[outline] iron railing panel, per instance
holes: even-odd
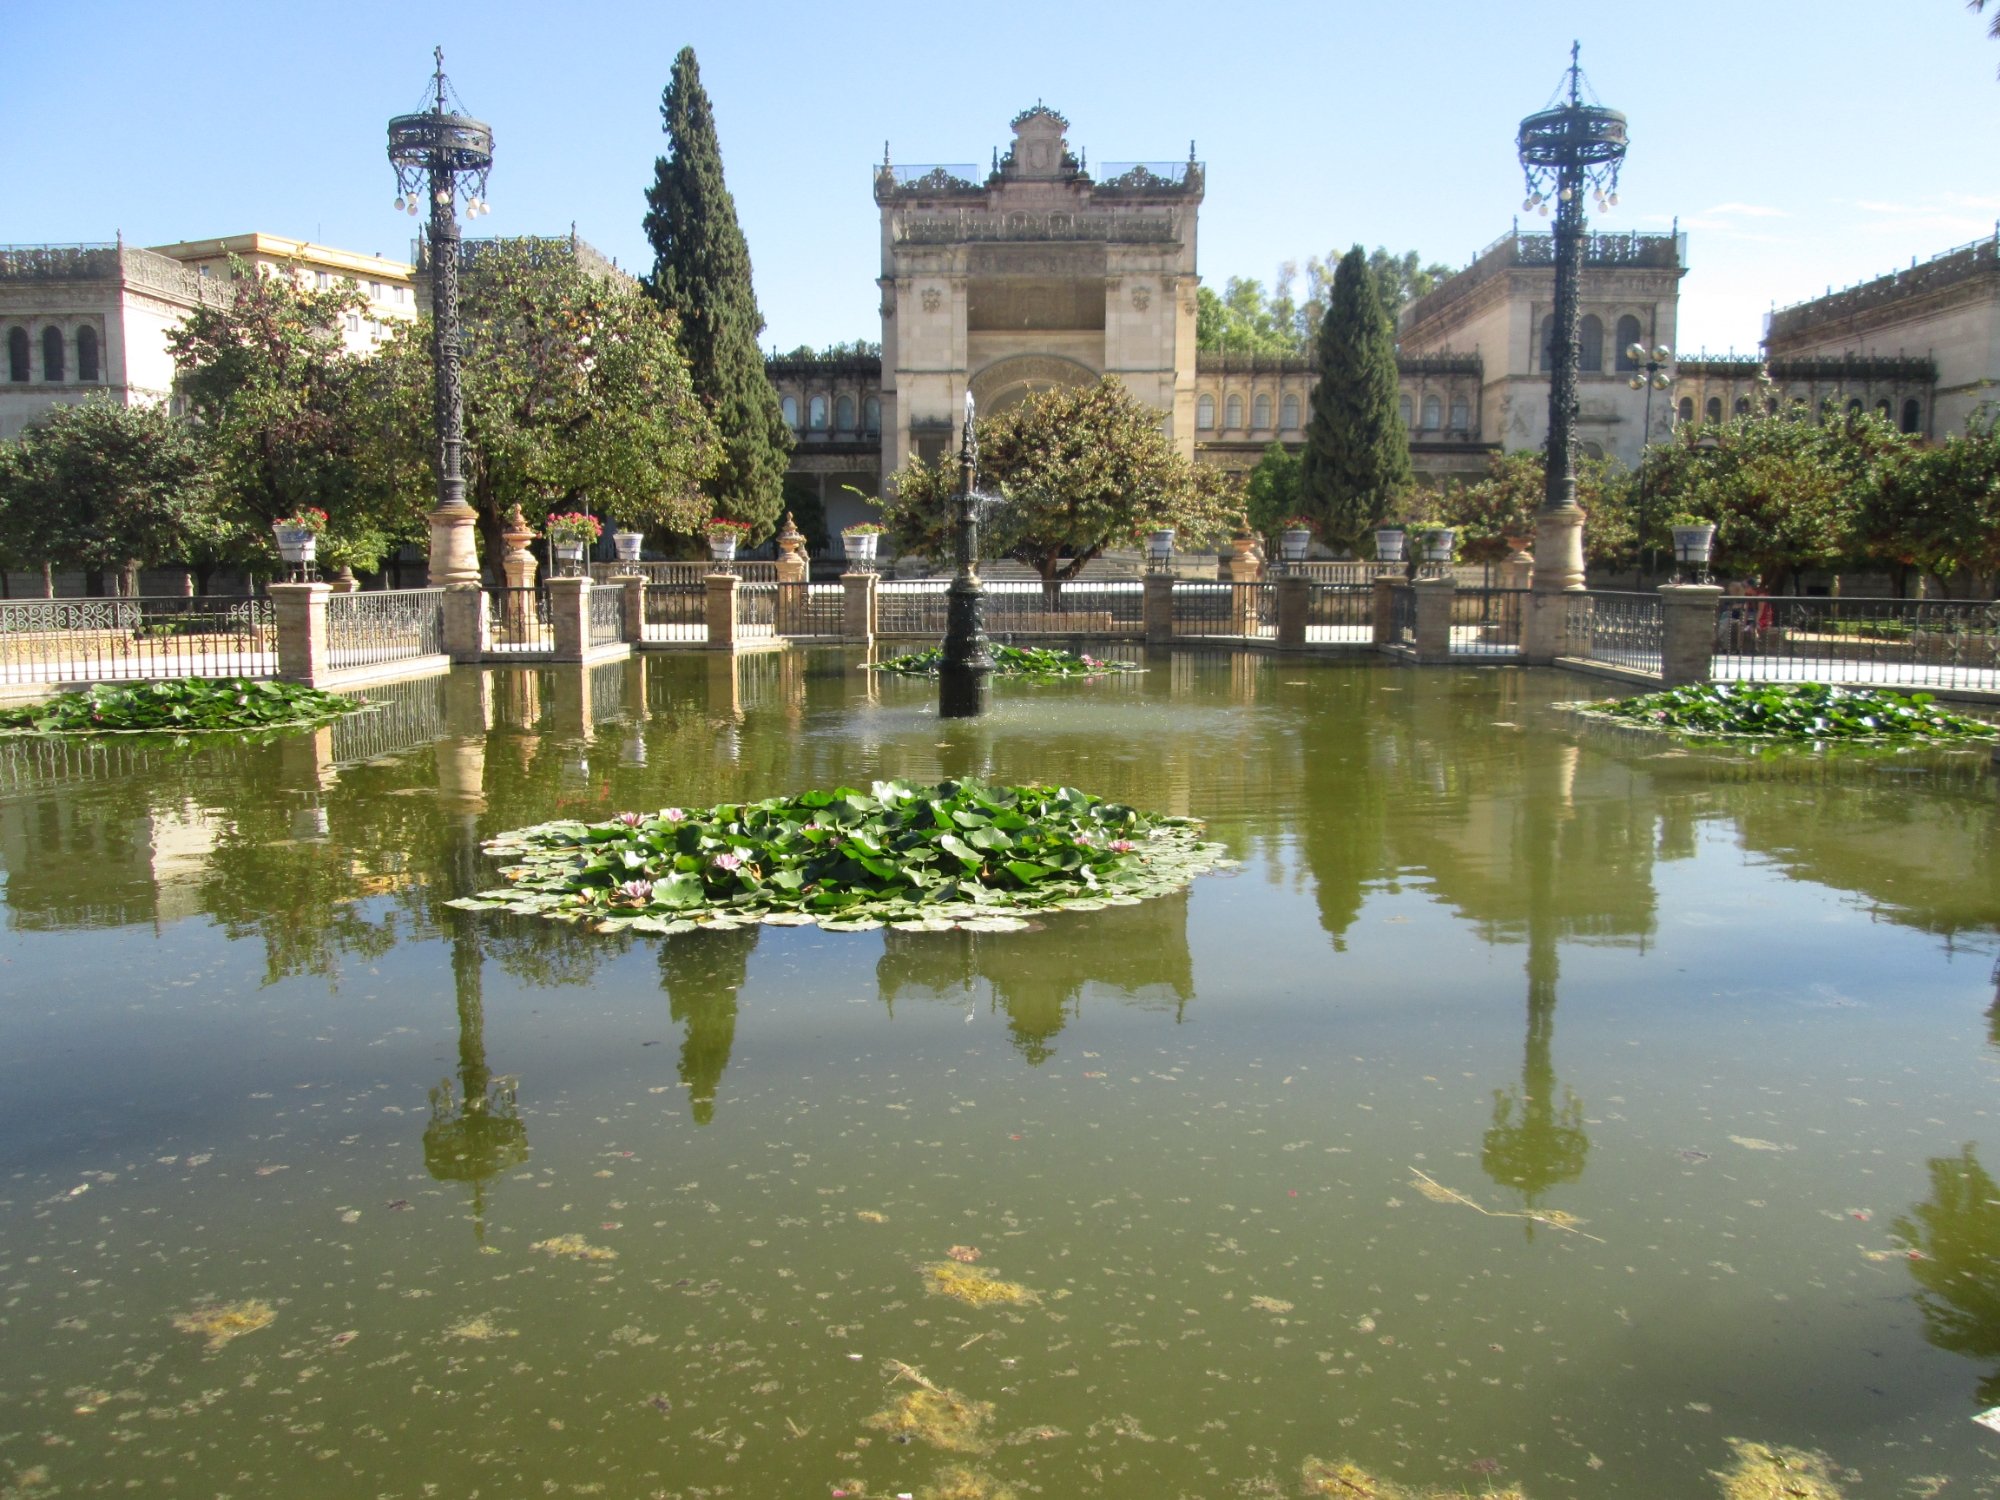
[[[642,634],[644,640],[658,642],[703,642],[707,640],[706,587],[705,578],[692,581],[649,582],[644,589],[645,610]]]
[[[1571,647],[1582,659],[1653,674],[1662,672],[1665,633],[1663,607],[1659,595],[1595,590],[1566,593],[1567,632]]]
[[[613,645],[624,641],[624,625],[625,596],[623,588],[613,585],[592,586],[588,596],[590,645],[595,646]]]
[[[1721,680],[1808,681],[1899,688],[2000,688],[2000,603],[1977,601],[1748,596],[1724,596],[1719,602],[1711,675]]]
[[[444,649],[443,617],[445,590],[440,587],[411,590],[335,593],[327,597],[327,645],[329,665],[337,670],[348,670],[443,653]]]
[[[504,588],[489,593],[489,648],[495,654],[552,653],[555,647],[553,623],[549,608],[549,597],[545,588]]]
[[[90,682],[197,677],[272,677],[278,672],[274,609],[268,597],[143,597],[0,600],[0,682]]]

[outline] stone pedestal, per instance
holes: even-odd
[[[539,566],[529,547],[534,535],[516,504],[501,535],[506,548],[502,561],[502,570],[507,590],[527,592],[515,594],[509,604],[508,619],[530,634],[539,628],[535,590]]]
[[[475,536],[476,512],[461,500],[458,504],[441,506],[427,516],[430,530],[428,580],[432,587],[477,586],[481,583]]]
[[[803,535],[797,528],[792,514],[788,511],[776,538],[778,555],[776,565],[777,580],[781,583],[806,583],[809,578],[809,562]]]
[[[841,581],[844,590],[843,609],[843,640],[850,644],[871,645],[877,631],[877,609],[876,602],[877,576],[872,573],[850,573],[842,576]]]
[[[488,654],[490,642],[490,626],[488,598],[483,589],[473,585],[448,588],[444,598],[444,643],[446,653],[455,664],[478,663]]]
[[[327,600],[332,590],[325,582],[272,584],[269,588],[276,628],[279,679],[311,686],[322,685],[331,673],[327,624]]]
[[[1170,644],[1174,636],[1173,605],[1174,578],[1164,575],[1147,575],[1143,581],[1143,598],[1142,613],[1145,643],[1149,645]]]
[[[636,644],[644,641],[646,579],[643,574],[618,575],[610,584],[623,590],[623,640],[629,644]]]
[[[553,661],[578,664],[584,661],[590,640],[589,613],[589,594],[592,581],[586,577],[556,577],[547,581],[554,650]]]
[[[1378,576],[1373,583],[1371,623],[1372,643],[1378,648],[1394,644],[1394,599],[1399,580],[1388,576]]]
[[[706,586],[705,613],[708,647],[713,650],[734,651],[736,643],[737,595],[740,581],[734,574],[708,574],[705,579]]]
[[[1538,512],[1533,555],[1532,587],[1539,591],[1577,590],[1584,587],[1585,575],[1583,534],[1586,517],[1580,507],[1566,507]]]
[[[1722,588],[1711,585],[1667,585],[1658,589],[1663,616],[1662,686],[1672,687],[1709,681],[1716,636],[1717,614]]]
[[[1306,643],[1306,626],[1310,600],[1311,582],[1306,577],[1286,575],[1277,580],[1277,644],[1282,649],[1302,648]]]
[[[330,582],[330,587],[333,592],[343,594],[352,594],[361,591],[361,586],[351,567],[343,565]]]
[[[1416,644],[1417,661],[1422,664],[1445,664],[1451,659],[1451,619],[1455,602],[1456,584],[1454,577],[1420,579],[1414,582],[1417,639]]]

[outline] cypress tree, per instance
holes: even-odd
[[[661,106],[669,153],[657,159],[644,227],[655,252],[654,270],[645,283],[651,297],[678,318],[678,336],[696,393],[709,403],[723,447],[715,473],[705,486],[717,513],[752,523],[754,540],[773,531],[782,507],[783,484],[793,440],[766,372],[758,340],[764,326],[753,289],[750,257],[725,180],[711,105],[702,86],[693,49],[684,47],[677,55]]]
[[[1325,541],[1353,547],[1361,535],[1385,516],[1397,493],[1412,482],[1407,433],[1398,410],[1398,373],[1393,332],[1363,250],[1357,244],[1341,259],[1317,342],[1319,378],[1313,394],[1301,475],[1301,496],[1306,512],[1320,522]]]

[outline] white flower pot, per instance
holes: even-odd
[[[1147,550],[1149,559],[1154,567],[1164,569],[1172,562],[1176,535],[1176,528],[1159,528],[1148,532]]]
[[[306,527],[290,527],[274,524],[272,529],[276,543],[284,560],[292,565],[306,565],[316,561],[317,533]]]
[[[1716,528],[1711,524],[1706,525],[1678,526],[1671,528],[1675,558],[1680,565],[1706,568],[1710,560]]]
[[[872,563],[876,557],[880,534],[843,532],[842,537],[844,554],[849,561],[858,564]]]
[[[1280,560],[1287,563],[1303,562],[1306,558],[1310,547],[1312,534],[1308,529],[1288,529],[1280,532]]]
[[[1399,528],[1377,528],[1375,535],[1377,561],[1385,564],[1402,563],[1405,558],[1406,533]]]
[[[737,538],[733,536],[723,537],[711,536],[706,539],[710,550],[711,560],[718,563],[734,562],[737,546]]]
[[[643,541],[643,533],[634,531],[619,531],[612,534],[618,561],[622,563],[635,563],[640,561]]]
[[[1444,528],[1423,534],[1421,541],[1421,561],[1446,564],[1452,560],[1455,543],[1455,528]]]

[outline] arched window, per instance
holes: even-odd
[[[1858,398],[1851,398],[1847,405],[1847,413],[1850,417],[1860,415],[1863,410],[1863,402]]]
[[[1615,369],[1619,371],[1637,371],[1640,361],[1632,359],[1627,351],[1632,346],[1640,343],[1642,335],[1639,318],[1628,314],[1619,318],[1616,327]]]
[[[1556,362],[1556,327],[1554,318],[1551,314],[1543,320],[1540,344],[1543,371],[1553,370]]]
[[[1692,397],[1682,397],[1678,404],[1678,417],[1681,422],[1693,422],[1695,412],[1694,401]]]
[[[781,412],[783,419],[788,426],[796,430],[798,426],[798,410],[796,398],[788,394],[781,397]]]
[[[8,349],[9,381],[16,383],[27,383],[30,379],[30,339],[25,329],[17,326],[9,330],[7,339]]]
[[[1749,415],[1751,407],[1749,397],[1737,397],[1733,410],[1735,416],[1742,417]]]
[[[828,415],[828,404],[825,396],[814,396],[809,399],[808,412],[809,428],[816,430],[823,430],[827,427]]]
[[[1915,398],[1908,398],[1903,404],[1902,410],[1901,431],[1908,435],[1920,432],[1922,413],[1920,402]]]
[[[1259,430],[1268,429],[1271,425],[1272,404],[1269,394],[1259,394],[1254,398],[1252,427]]]
[[[869,397],[863,402],[863,430],[870,433],[879,432],[881,424],[881,404],[879,398]]]
[[[1204,394],[1198,398],[1196,424],[1199,431],[1213,431],[1215,427],[1215,401],[1212,395]]]
[[[58,383],[66,380],[65,365],[65,345],[61,329],[52,325],[45,328],[43,336],[43,378],[45,382]]]
[[[1449,416],[1449,427],[1451,431],[1462,434],[1469,432],[1469,403],[1462,397],[1455,397],[1451,402]]]
[[[1877,401],[1875,408],[1875,414],[1885,422],[1892,420],[1891,403],[1886,397]]]
[[[1708,398],[1705,407],[1705,419],[1712,423],[1719,423],[1723,416],[1723,406],[1721,397],[1717,396]]]
[[[1297,395],[1285,395],[1281,405],[1281,426],[1284,431],[1297,431],[1300,423],[1300,403]]]
[[[1406,430],[1412,426],[1414,410],[1411,398],[1407,393],[1399,396],[1398,407],[1399,419]]]
[[[1579,448],[1585,457],[1595,461],[1602,461],[1605,457],[1605,451],[1602,445],[1594,441],[1584,441],[1579,444]]]
[[[1603,369],[1604,326],[1601,319],[1593,315],[1587,315],[1581,321],[1579,332],[1579,371],[1585,373],[1601,373]]]
[[[1229,395],[1225,401],[1224,430],[1240,429],[1243,425],[1243,403],[1240,395]]]
[[[843,395],[837,399],[835,407],[835,429],[842,431],[852,431],[854,427],[855,406],[851,397]]]
[[[1435,432],[1441,427],[1443,412],[1442,403],[1435,394],[1425,396],[1422,405],[1422,429],[1427,432]]]
[[[101,379],[98,341],[95,328],[87,326],[79,328],[77,335],[77,375],[80,382],[95,382]]]

